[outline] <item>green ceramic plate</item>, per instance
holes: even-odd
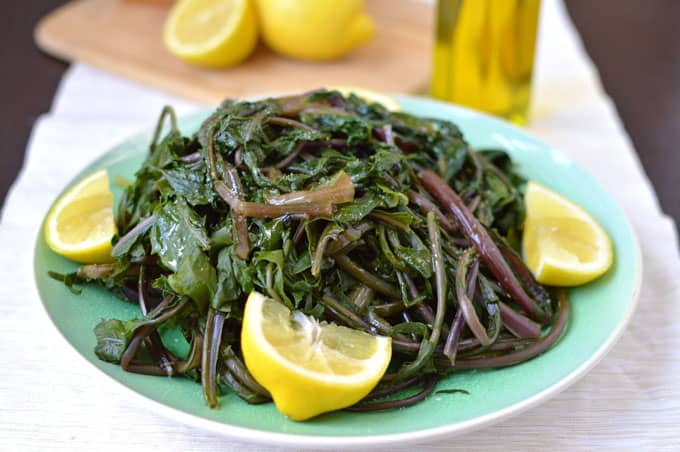
[[[272,404],[250,406],[233,395],[223,397],[221,408],[212,410],[205,407],[199,384],[183,379],[167,380],[123,372],[120,367],[99,361],[93,351],[95,343],[93,328],[101,318],[131,318],[138,314],[134,305],[120,302],[104,290],[87,286],[79,297],[46,275],[48,270],[66,272],[75,269],[75,264],[51,252],[40,234],[37,240],[35,255],[35,278],[44,306],[52,320],[69,343],[89,362],[140,400],[142,405],[184,422],[243,440],[268,444],[328,447],[398,443],[431,439],[475,429],[518,413],[556,394],[585,374],[612,346],[631,317],[637,298],[641,272],[641,262],[636,238],[622,211],[594,179],[565,156],[522,131],[503,122],[459,107],[411,97],[398,97],[403,109],[418,115],[446,118],[458,123],[471,145],[503,147],[512,155],[522,174],[562,193],[590,211],[604,227],[612,238],[615,254],[614,265],[606,275],[593,283],[571,290],[572,320],[563,339],[547,353],[523,364],[498,370],[463,372],[440,381],[437,389],[454,388],[467,390],[469,394],[434,394],[425,401],[410,408],[376,413],[331,413],[304,423],[293,422],[280,415]],[[112,177],[121,176],[130,179],[143,160],[151,136],[149,131],[122,143],[90,165],[77,179],[97,169],[107,168]],[[197,129],[205,113],[181,121],[183,132],[190,133]]]

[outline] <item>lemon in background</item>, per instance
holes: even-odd
[[[271,49],[288,57],[311,60],[329,60],[339,58],[370,40],[375,33],[373,21],[365,12],[363,0],[257,0],[262,35],[265,42]]]
[[[241,62],[252,53],[257,43],[258,31],[254,0],[181,0],[173,6],[166,20],[163,33],[163,40],[166,47],[172,54],[187,62],[206,67],[222,67],[235,65]]]

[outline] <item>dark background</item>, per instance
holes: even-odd
[[[565,0],[570,14],[583,39],[586,49],[598,68],[604,87],[613,100],[644,166],[654,185],[664,211],[669,214],[680,224],[680,178],[676,174],[680,169],[680,33],[680,0]],[[2,160],[0,167],[0,203],[4,202],[5,195],[21,167],[28,138],[36,117],[49,110],[56,87],[67,65],[40,52],[33,42],[33,29],[38,19],[66,0],[5,0],[0,18],[0,146]]]

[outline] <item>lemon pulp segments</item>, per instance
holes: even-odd
[[[345,327],[332,324],[322,323],[297,311],[292,313],[284,306],[253,291],[249,296],[245,309],[242,334],[242,351],[247,367],[255,379],[270,392],[278,410],[295,420],[304,420],[324,412],[340,409],[355,404],[372,390],[385,372],[391,356],[391,341],[388,337],[375,336]]]
[[[586,283],[605,273],[612,263],[611,242],[606,232],[584,209],[556,193],[530,180],[525,197],[526,207],[526,217],[523,236],[523,253],[528,266],[539,283],[560,286],[572,286]]]
[[[110,253],[111,249],[111,240],[116,231],[113,215],[113,195],[109,188],[109,179],[106,170],[100,170],[85,178],[61,196],[55,203],[48,214],[45,223],[44,230],[46,241],[52,250],[70,259],[83,263],[98,263],[111,261]]]
[[[165,45],[172,54],[188,62],[208,67],[218,67],[234,65],[244,60],[254,50],[257,40],[257,29],[256,16],[252,0],[181,0],[174,6],[166,20],[163,37]]]

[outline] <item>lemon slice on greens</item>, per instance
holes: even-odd
[[[252,292],[246,303],[242,326],[241,345],[246,366],[256,380],[269,391],[278,410],[292,419],[302,421],[325,412],[341,409],[353,405],[367,395],[377,384],[387,369],[391,356],[391,338],[372,335],[342,326],[321,322],[298,311],[291,312],[287,307],[256,292]]]
[[[44,227],[44,233],[47,244],[55,252],[67,258],[82,263],[101,263],[113,261],[110,255],[112,246],[110,242],[116,231],[113,215],[113,195],[110,190],[108,173],[104,170],[99,170],[79,182],[60,197],[54,204],[47,215]]]
[[[613,260],[611,240],[600,224],[584,209],[557,193],[533,181],[529,181],[525,195],[526,213],[523,236],[523,252],[525,261],[539,283],[557,286],[572,286],[584,284],[597,278],[609,269]]]

